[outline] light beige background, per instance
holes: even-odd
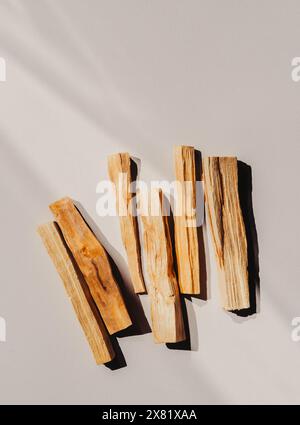
[[[225,1],[129,0],[125,1],[71,0],[0,0],[0,55],[7,60],[7,83],[0,83],[0,128],[1,248],[0,315],[7,321],[7,343],[0,343],[0,402],[6,403],[297,403],[300,399],[300,344],[291,341],[291,319],[300,314],[299,249],[299,156],[300,126],[299,113],[300,85],[291,81],[291,59],[300,55],[300,2],[295,0]],[[120,344],[127,362],[127,367],[113,372],[104,367],[96,367],[56,272],[35,232],[37,225],[51,218],[46,205],[57,198],[68,195],[81,202],[117,251],[124,257],[117,218],[101,218],[96,215],[96,185],[99,180],[107,178],[106,155],[124,149],[142,160],[142,179],[173,179],[172,148],[173,144],[192,144],[206,155],[236,155],[253,169],[253,201],[260,248],[261,290],[260,313],[247,319],[238,319],[220,310],[214,259],[209,249],[208,264],[211,299],[206,303],[200,300],[186,301],[191,324],[193,352],[173,351],[153,343],[151,334],[121,339]],[[145,311],[149,310],[148,297],[142,297]],[[121,270],[128,277],[122,263]]]

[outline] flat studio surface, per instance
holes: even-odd
[[[0,403],[169,403],[298,403],[300,396],[300,343],[292,340],[292,319],[300,316],[299,225],[300,203],[298,194],[300,121],[299,116],[300,82],[293,82],[291,60],[300,55],[300,2],[291,0],[237,1],[187,1],[19,0],[0,0],[0,56],[6,61],[6,82],[0,81],[0,129],[1,245],[0,316],[6,322],[6,342],[0,342]],[[37,225],[52,220],[47,205],[65,195],[81,203],[127,283],[129,278],[125,248],[122,243],[118,217],[99,217],[96,211],[98,182],[108,178],[107,156],[117,152],[126,152],[141,160],[140,177],[144,180],[174,180],[173,148],[177,145],[191,145],[205,156],[234,156],[252,168],[253,207],[259,246],[260,292],[256,314],[246,317],[226,313],[221,307],[213,246],[205,228],[204,239],[207,252],[208,302],[197,298],[185,299],[190,326],[191,350],[178,350],[155,344],[150,332],[118,338],[127,366],[117,370],[96,366],[60,280],[36,232]],[[140,299],[149,320],[149,297],[142,295]]]

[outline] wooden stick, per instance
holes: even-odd
[[[142,271],[140,245],[137,219],[133,214],[133,207],[132,203],[134,198],[130,190],[130,184],[132,183],[131,164],[131,160],[128,153],[118,153],[108,157],[108,170],[111,181],[115,184],[116,190],[116,196],[117,210],[120,220],[121,234],[124,246],[126,250],[129,268],[130,273],[134,289],[136,293],[143,293],[146,291]]]
[[[199,251],[197,227],[196,214],[196,189],[195,152],[193,147],[185,146],[176,146],[174,150],[175,162],[175,169],[176,179],[179,183],[176,200],[178,203],[177,205],[181,208],[180,215],[174,214],[176,255],[177,259],[179,284],[181,293],[186,294],[200,294],[200,268]]]
[[[154,189],[151,194],[151,200],[159,206],[160,214],[156,216],[146,215],[142,215],[142,220],[144,228],[144,247],[147,259],[147,267],[149,278],[151,282],[150,290],[151,302],[151,312],[153,336],[156,343],[170,343],[185,340],[185,333],[180,301],[179,291],[176,276],[174,272],[172,250],[168,222],[168,217],[162,215],[162,192]]]
[[[223,308],[227,310],[237,310],[249,308],[249,299],[247,247],[247,243],[244,224],[239,200],[238,185],[237,158],[233,157],[209,157],[203,159],[204,171],[205,193],[211,230],[215,249],[219,272],[219,278]]]
[[[50,205],[50,209],[53,213],[62,231],[64,238],[76,261],[87,283],[104,322],[110,334],[117,332],[126,328],[132,324],[119,288],[114,278],[106,251],[97,239],[83,219],[70,198],[64,198]]]
[[[97,364],[102,364],[111,361],[114,357],[114,352],[107,332],[99,314],[95,306],[90,293],[86,284],[81,275],[81,279],[70,257],[57,225],[51,222],[38,227],[38,232],[63,282],[67,293],[71,301],[76,314],[88,341]]]

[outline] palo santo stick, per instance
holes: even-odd
[[[205,195],[208,208],[208,212],[218,266],[219,272],[219,278],[223,308],[230,311],[249,308],[249,299],[247,247],[247,243],[243,219],[239,201],[237,161],[236,157],[209,157],[203,159],[205,188]]]
[[[185,340],[185,333],[180,301],[178,285],[173,266],[173,260],[171,242],[168,223],[168,217],[162,215],[162,192],[154,189],[151,193],[151,202],[155,203],[156,207],[159,211],[159,215],[155,216],[147,215],[142,214],[142,219],[144,230],[144,245],[147,261],[147,267],[149,278],[151,282],[150,290],[151,302],[151,308],[152,328],[154,339],[156,343],[171,343]],[[148,200],[141,198],[144,211],[147,210],[150,215],[150,211],[148,208]],[[145,208],[145,200],[147,204]]]
[[[131,168],[131,161],[128,153],[118,153],[108,157],[108,170],[111,181],[115,184],[116,190],[116,196],[117,210],[120,220],[121,234],[124,246],[126,250],[130,274],[135,292],[138,293],[145,293],[145,286],[142,271],[140,245],[137,219],[133,214],[133,196],[130,190],[130,185],[132,181]]]
[[[50,209],[54,215],[60,227],[67,244],[71,251],[89,287],[91,293],[109,333],[112,334],[126,328],[132,324],[120,291],[117,283],[114,278],[108,256],[105,250],[83,219],[70,198],[64,198],[50,205]]]
[[[176,146],[174,150],[175,162],[175,169],[176,179],[179,183],[176,200],[178,208],[180,208],[179,215],[175,212],[174,216],[175,232],[175,241],[178,270],[178,277],[181,294],[200,294],[200,268],[197,221],[196,214],[196,181],[195,158],[195,152],[193,147],[187,146]]]
[[[85,282],[81,281],[68,252],[59,230],[55,223],[51,222],[38,227],[38,232],[62,280],[68,295],[69,296],[78,319],[82,327],[90,346],[97,364],[102,364],[111,361],[114,357],[114,352],[107,331],[95,306],[88,288]]]

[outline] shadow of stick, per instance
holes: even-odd
[[[204,218],[204,200],[203,187],[198,183],[196,187],[196,213],[197,221],[198,251],[199,255],[200,275],[200,294],[194,297],[201,299],[206,302],[208,298],[207,281],[207,277],[206,260],[204,240],[203,230]],[[195,150],[195,172],[196,182],[201,182],[203,173],[202,170],[202,156],[200,151]],[[200,186],[202,190],[200,192]]]
[[[141,167],[141,160],[136,157],[130,157],[130,179],[131,183],[130,186],[131,198],[130,202],[132,210],[132,214],[134,218],[134,223],[136,234],[138,254],[138,258],[140,263],[141,272],[144,284],[144,291],[139,293],[142,295],[147,293],[147,288],[144,274],[142,258],[142,252],[141,243],[142,239],[141,222],[138,212],[137,197],[137,182]]]
[[[183,322],[185,331],[186,339],[182,341],[174,343],[166,343],[166,345],[169,349],[182,350],[186,350],[191,351],[191,339],[189,323],[187,309],[185,302],[184,296],[179,292]],[[173,262],[173,266],[177,281],[178,283],[178,271],[176,255],[175,241],[174,218],[170,202],[163,194],[163,212],[167,215],[171,246],[172,250]],[[179,285],[177,290],[179,291]],[[197,335],[194,337],[197,338]]]
[[[116,336],[121,337],[145,334],[151,332],[151,330],[143,309],[140,299],[134,292],[131,283],[124,280],[114,259],[118,259],[118,263],[120,266],[123,262],[123,269],[126,270],[126,264],[121,256],[107,240],[98,227],[79,202],[74,202],[76,207],[86,223],[99,241],[103,246],[107,253],[114,277],[119,286],[122,294],[129,314],[131,318],[132,324],[130,327],[115,334]]]
[[[242,161],[238,161],[238,187],[240,204],[242,212],[245,227],[247,243],[248,267],[248,277],[250,301],[250,308],[237,311],[233,311],[237,316],[244,317],[250,316],[260,311],[260,288],[259,265],[259,250],[257,233],[253,209],[252,192],[252,172],[251,167]]]
[[[204,215],[204,205],[203,186],[197,183],[196,188],[196,213],[197,227],[198,249],[200,272],[200,295],[181,295],[181,301],[183,318],[186,332],[187,339],[185,341],[173,344],[167,344],[168,348],[172,349],[187,350],[192,350],[192,342],[191,337],[193,340],[193,346],[196,352],[198,349],[198,331],[196,315],[194,310],[189,311],[192,327],[189,323],[186,300],[193,302],[193,298],[199,299],[206,302],[208,298],[207,273],[205,249],[203,229]],[[195,172],[196,182],[201,182],[202,180],[202,156],[200,151],[195,150]],[[170,230],[172,241],[175,272],[178,277],[178,274],[175,245],[174,220],[171,210],[170,215]],[[191,330],[193,334],[191,336]]]
[[[127,364],[124,356],[117,339],[115,336],[110,336],[110,338],[115,354],[115,355],[114,359],[109,362],[104,364],[105,366],[111,370],[117,370],[127,366]]]
[[[82,273],[79,268],[73,255],[65,241],[61,230],[56,223],[56,227],[58,231],[66,249],[69,257],[72,263],[77,276],[88,303],[93,313],[93,315],[99,327],[99,332],[102,333],[101,329],[104,324],[101,317],[100,313],[95,303],[88,286]],[[115,336],[109,335],[109,338],[115,353],[114,359],[104,364],[107,367],[112,370],[116,370],[127,366],[126,361],[118,342]]]

